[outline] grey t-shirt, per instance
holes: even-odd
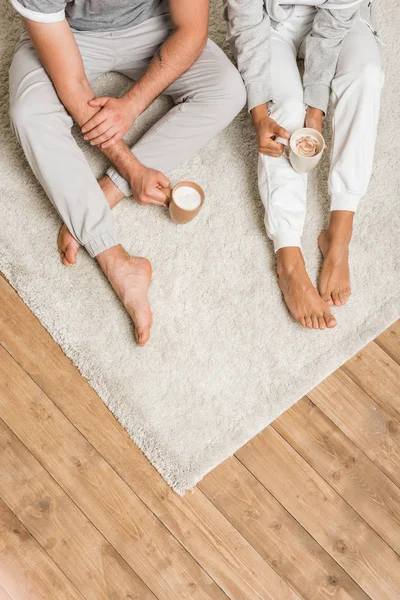
[[[66,18],[73,29],[84,31],[114,31],[131,27],[140,23],[149,18],[168,12],[168,0],[10,0],[11,4],[23,17],[36,22],[48,23],[61,21]]]

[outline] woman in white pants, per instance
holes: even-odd
[[[290,7],[279,6],[279,0],[249,0],[245,3],[235,0],[228,0],[228,13],[231,37],[241,72],[247,88],[249,105],[258,134],[259,146],[259,189],[266,213],[265,222],[268,235],[273,241],[277,257],[279,283],[289,310],[300,324],[308,328],[321,329],[334,327],[336,322],[328,307],[344,305],[350,294],[350,280],[348,256],[354,214],[367,188],[371,174],[383,78],[375,31],[369,18],[371,2],[349,1],[345,3],[320,0],[303,0]],[[288,138],[293,131],[306,125],[320,131],[330,95],[333,108],[331,164],[329,178],[329,192],[331,203],[331,217],[328,229],[321,234],[318,241],[324,260],[317,293],[307,274],[301,252],[301,241],[306,211],[307,176],[296,173],[283,153],[283,145],[273,141],[276,135]],[[296,61],[296,57],[305,58],[305,76],[302,84]],[[329,15],[319,16],[324,9]]]

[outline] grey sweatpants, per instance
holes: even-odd
[[[32,169],[61,218],[77,241],[84,246],[92,257],[120,242],[107,201],[90,167],[71,134],[73,121],[58,98],[54,87],[42,65],[29,37],[25,32],[18,44],[10,71],[10,116],[16,134]],[[210,39],[201,55],[190,68],[164,91],[173,98],[176,105],[150,129],[131,150],[143,164],[166,174],[208,142],[214,136],[230,123],[245,103],[245,90],[239,73],[222,51]],[[82,56],[87,77],[91,83],[105,72],[116,71],[136,80],[143,74],[158,48],[173,30],[169,15],[155,17],[129,29],[112,32],[73,32]],[[112,167],[106,172],[125,196],[131,195],[128,183]]]

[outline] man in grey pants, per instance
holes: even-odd
[[[151,315],[147,294],[151,278],[151,264],[147,259],[129,256],[122,247],[111,216],[111,209],[123,198],[131,194],[139,204],[164,204],[165,198],[160,188],[170,185],[165,174],[205,144],[232,120],[245,103],[245,91],[240,75],[221,50],[207,38],[209,0],[99,0],[10,0],[15,9],[22,15],[27,31],[18,43],[10,71],[10,114],[14,129],[32,169],[64,223],[57,240],[64,265],[74,264],[80,244],[95,258],[135,323],[138,344],[144,346],[150,335]],[[130,151],[122,139],[138,117],[161,93],[173,97],[175,105]],[[102,73],[116,70],[136,82],[122,98],[95,98],[90,84]],[[85,139],[104,153],[113,165],[98,182],[71,134],[73,119],[81,128]]]

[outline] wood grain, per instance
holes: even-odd
[[[26,374],[4,349],[0,347],[0,407],[3,420],[24,443],[34,456],[60,485],[157,597],[174,600],[178,597],[191,600],[209,598],[218,600],[227,596],[220,589],[146,507],[91,445]]]
[[[348,365],[349,371],[339,370],[310,394],[319,417],[310,425],[307,399],[300,406],[299,411],[274,424],[291,443],[270,427],[209,475],[184,499],[173,493],[79,373],[7,283],[0,276],[0,341],[10,354],[0,350],[0,409],[12,442],[4,456],[0,455],[0,495],[3,485],[13,509],[34,534],[33,544],[67,582],[79,584],[82,596],[102,599],[79,579],[85,574],[96,573],[101,591],[109,585],[110,600],[122,598],[129,577],[139,574],[149,598],[167,599],[296,600],[394,600],[400,597],[399,559],[386,542],[398,547],[398,505],[395,483],[399,483],[399,436],[396,396],[397,392],[398,323],[390,334],[379,337],[373,349]],[[14,598],[0,574],[0,599]],[[71,539],[78,526],[84,529],[75,546]],[[46,511],[37,511],[40,501],[47,498]],[[63,554],[62,541],[66,540],[71,553]],[[32,586],[33,599],[41,598],[39,590]],[[111,596],[121,579],[120,595]],[[66,579],[76,565],[75,580]],[[106,565],[101,554],[106,547]],[[82,565],[80,552],[87,553]]]
[[[0,598],[18,600],[82,600],[82,597],[40,546],[2,500],[0,498]]]
[[[291,586],[305,600],[329,599],[334,600],[367,600],[368,596],[361,590],[349,576],[270,493],[236,458],[232,457],[208,474],[198,485],[217,507]]]
[[[383,351],[375,342],[372,342],[347,362],[341,369],[348,375],[389,414],[400,424],[400,366]]]
[[[292,515],[341,566],[368,595],[379,600],[396,600],[400,588],[400,559],[395,553],[377,534],[314,470],[273,428],[267,428],[236,453],[238,458]]]
[[[274,570],[197,488],[183,498],[173,492],[132,441],[107,408],[77,371],[11,288],[0,279],[0,292],[5,300],[0,308],[0,321],[1,341],[29,374],[135,492],[156,516],[205,569],[230,598],[252,600],[273,598],[279,600],[296,597],[294,593],[281,579]]]
[[[87,600],[115,600],[121,598],[129,598],[133,600],[155,600],[155,597],[91,523],[12,432],[0,418],[0,471],[4,474],[0,481],[0,495],[18,518],[70,580],[76,588]]]
[[[383,350],[394,360],[400,365],[400,321],[397,321],[377,338],[376,337],[375,343]]]
[[[400,425],[354,382],[343,370],[339,369],[308,394],[309,397],[345,435],[361,449],[396,485],[400,487]]]
[[[307,462],[318,473],[326,480],[388,544],[398,553],[400,552],[400,489],[352,442],[307,398],[303,398],[274,422],[273,426],[280,434]]]

